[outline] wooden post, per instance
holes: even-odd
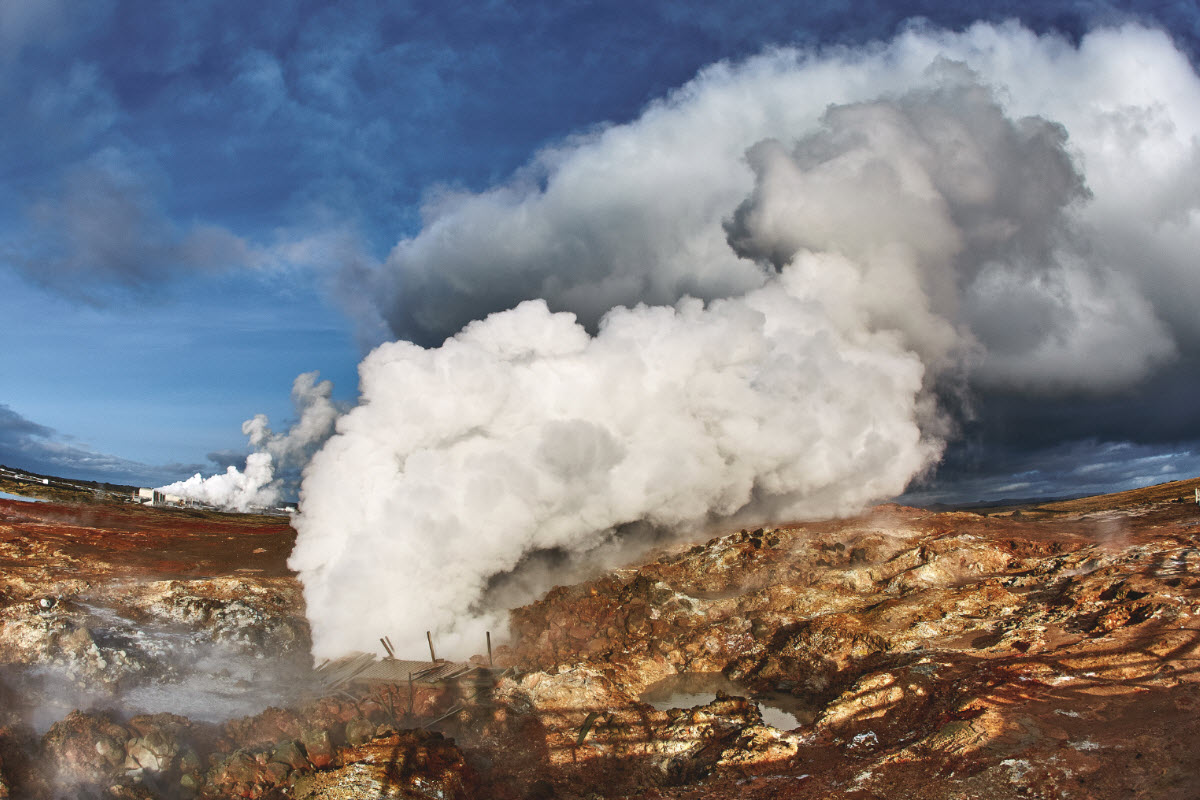
[[[408,674],[408,686],[409,690],[408,703],[408,716],[412,718],[414,710],[414,690],[412,673],[411,670]]]
[[[487,631],[486,634],[487,648],[489,664],[489,668],[493,666],[492,649],[490,631]]]
[[[389,658],[393,659],[395,658],[393,649],[390,646],[388,641],[385,637],[381,637],[380,641],[384,648]]]
[[[431,657],[431,661],[436,662],[437,660],[431,635],[431,631],[427,631],[427,639],[429,646]]]

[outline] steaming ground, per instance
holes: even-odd
[[[87,502],[91,493],[80,492],[85,498],[34,503],[0,500],[0,705],[6,725],[24,721],[40,732],[75,709],[114,710],[119,716],[161,712],[182,714],[199,721],[219,721],[295,703],[311,686],[310,640],[298,583],[285,566],[295,534],[282,518],[152,508],[123,502]]]
[[[2,673],[6,686],[19,690],[21,715],[39,733],[74,710],[114,710],[122,715],[168,712],[211,723],[233,719],[270,707],[292,705],[314,688],[307,657],[308,636],[285,603],[297,599],[297,593],[278,581],[255,582],[226,578],[183,581],[121,580],[97,579],[63,587],[32,602],[16,603],[6,609],[0,651],[10,656]]]
[[[478,194],[442,190],[429,195],[422,232],[401,242],[377,270],[347,272],[347,290],[368,296],[399,341],[378,346],[360,365],[361,398],[305,469],[292,565],[303,579],[317,656],[373,646],[379,634],[414,643],[431,627],[449,652],[477,651],[481,632],[503,618],[488,592],[508,570],[560,561],[570,564],[599,549],[618,561],[655,536],[693,534],[722,519],[741,523],[846,514],[899,493],[934,463],[976,391],[1033,397],[1123,391],[1198,347],[1200,330],[1188,299],[1200,296],[1192,255],[1200,245],[1200,193],[1193,179],[1200,156],[1200,80],[1166,35],[1135,26],[1093,31],[1076,45],[1009,25],[976,25],[961,34],[916,27],[888,43],[817,51],[776,49],[744,62],[716,64],[630,122],[591,131],[542,151],[510,181]]]
[[[66,648],[59,660],[5,674],[10,687],[19,688],[30,726],[39,734],[74,710],[114,710],[124,716],[170,712],[203,722],[219,722],[244,716],[268,707],[294,704],[313,688],[310,675],[299,662],[272,648],[266,649],[249,639],[217,633],[176,620],[133,620],[112,606],[80,604],[72,624],[87,631],[93,651],[80,653]]]

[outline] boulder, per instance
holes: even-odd
[[[130,737],[130,731],[112,720],[107,714],[73,711],[67,717],[53,725],[42,739],[42,759],[55,766],[55,779],[61,785],[78,792],[89,786],[109,785],[119,778],[127,757],[125,746]]]

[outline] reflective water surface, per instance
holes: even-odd
[[[44,498],[21,496],[0,490],[0,499],[27,502],[45,502]]]
[[[650,685],[639,699],[658,709],[690,708],[714,701],[719,690],[731,695],[746,697],[756,702],[765,723],[781,730],[792,730],[809,725],[815,720],[817,709],[802,699],[783,693],[775,692],[769,693],[755,692],[731,680],[720,672],[704,673],[680,673]]]

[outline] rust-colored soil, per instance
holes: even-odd
[[[131,717],[119,707],[62,715],[34,730],[29,716],[50,692],[28,675],[61,674],[71,686],[99,686],[118,699],[132,686],[187,678],[154,647],[111,626],[127,619],[174,640],[189,625],[193,653],[210,646],[267,670],[286,659],[301,660],[308,643],[299,584],[285,565],[294,536],[284,520],[106,504],[0,503],[0,796],[203,797],[668,798],[1192,798],[1200,796],[1200,509],[1191,499],[1199,479],[1098,498],[976,513],[939,513],[891,505],[849,520],[773,525],[666,550],[648,563],[561,588],[512,613],[511,640],[496,650],[496,662],[512,670],[432,731],[415,731],[402,686],[298,701],[293,708],[207,724],[167,714]],[[677,681],[738,687],[736,693],[644,703],[645,691]],[[419,705],[444,709],[464,700],[460,686],[442,698],[422,697]],[[764,716],[782,696],[796,717]]]
[[[39,569],[49,578],[132,577],[154,580],[247,573],[273,577],[289,574],[285,563],[296,537],[286,518],[179,509],[159,509],[128,503],[32,503],[0,499],[0,571]]]

